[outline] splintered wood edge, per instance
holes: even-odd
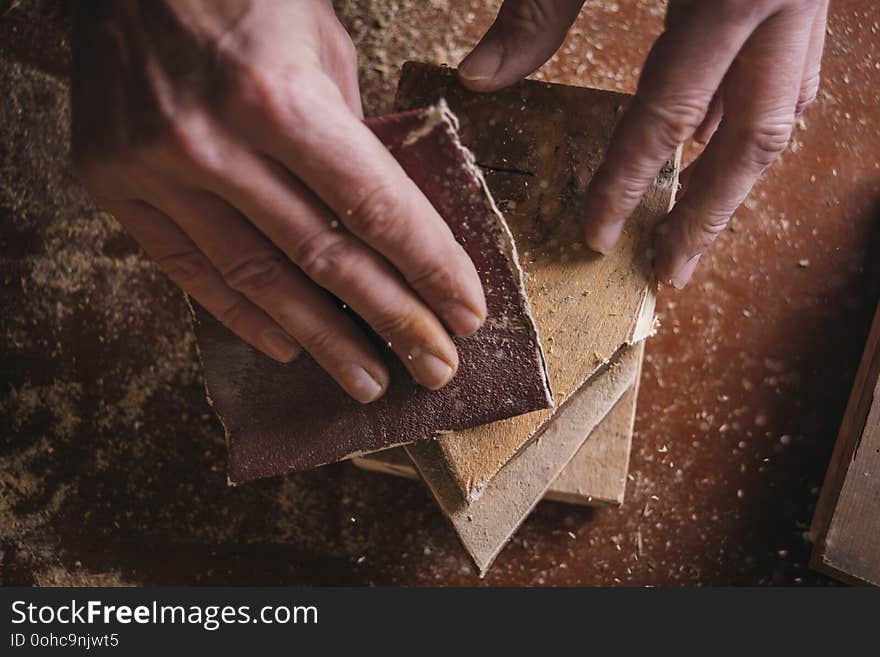
[[[540,435],[521,451],[520,455],[506,464],[486,487],[481,499],[463,504],[456,484],[441,461],[427,462],[421,459],[416,465],[423,480],[430,479],[434,484],[428,487],[482,577],[521,524],[539,502],[548,488],[581,446],[592,430],[633,384],[644,354],[644,341],[623,356],[636,358],[634,365],[623,372],[609,365],[589,379],[583,387],[601,384],[606,391],[607,404],[583,435],[579,439],[562,430],[555,435]],[[534,450],[553,450],[554,446],[558,450],[568,449],[553,466],[554,470],[548,470],[546,479],[536,482],[528,469],[541,455],[529,454]],[[504,489],[524,489],[533,482],[535,490],[521,495],[506,495]],[[556,417],[566,418],[562,413],[570,406],[576,395],[572,395],[561,407]],[[549,426],[545,426],[542,433],[546,433]],[[552,454],[544,454],[545,459]],[[480,517],[481,510],[485,518]]]
[[[642,299],[640,308],[626,344],[632,346],[643,340],[653,336],[656,332],[657,324],[655,316],[657,289],[658,285],[656,279],[652,279],[646,288]],[[683,150],[681,143],[675,150],[670,160],[672,167],[672,178],[669,184],[671,191],[668,205],[666,209],[667,213],[674,207],[679,185],[680,169]]]

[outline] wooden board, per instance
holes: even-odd
[[[526,277],[526,286],[545,352],[550,380],[558,408],[628,344],[638,343],[652,332],[656,285],[650,257],[651,235],[654,223],[669,210],[677,184],[678,154],[666,165],[629,220],[617,248],[605,257],[585,248],[578,220],[584,192],[606,149],[614,127],[630,97],[622,94],[532,81],[526,81],[494,94],[476,94],[461,88],[450,68],[406,63],[398,89],[397,108],[419,107],[444,97],[459,118],[462,141],[473,152],[514,235]],[[463,499],[475,501],[493,477],[547,425],[555,410],[550,409],[468,430],[455,432],[407,450],[432,489],[444,484],[432,481],[431,474],[445,470]]]
[[[491,479],[477,500],[463,501],[458,487],[442,463],[429,460],[414,461],[423,480],[434,482],[431,491],[482,576],[519,526],[534,508],[592,431],[637,380],[640,372],[644,343],[626,349],[617,362],[599,371],[589,382],[591,395],[572,395],[535,440],[531,441]]]
[[[543,496],[544,500],[590,507],[603,506],[619,506],[624,500],[638,390],[637,383],[629,389],[598,424],[574,456],[552,483]],[[412,461],[403,448],[394,448],[352,459],[355,465],[369,471],[412,479],[419,479],[418,473]]]
[[[847,581],[880,586],[880,307],[878,307],[841,427],[811,527],[811,532],[815,545],[812,557],[812,566]]]
[[[638,379],[613,407],[580,448],[553,483],[547,499],[586,506],[618,506],[623,503],[625,496],[639,385]]]

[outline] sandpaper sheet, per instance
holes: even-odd
[[[526,286],[544,346],[551,385],[560,406],[626,346],[638,343],[652,332],[656,287],[651,265],[651,235],[655,222],[668,211],[676,188],[680,148],[665,166],[629,220],[619,243],[612,253],[603,257],[585,248],[578,221],[584,193],[607,148],[614,128],[630,98],[623,94],[527,80],[497,93],[479,95],[460,86],[452,69],[408,62],[404,67],[398,91],[397,108],[406,109],[445,98],[460,120],[460,134],[485,173],[486,180],[512,231],[526,275]],[[410,446],[407,450],[432,489],[446,484],[433,480],[434,473],[443,472],[464,500],[475,501],[496,474],[536,436],[554,414],[551,409],[445,435],[439,439]]]
[[[560,502],[588,507],[621,505],[624,499],[628,472],[638,388],[637,384],[626,391],[620,399],[589,435],[587,439],[542,496],[544,500]],[[365,470],[412,479],[420,479],[417,470],[404,449],[397,447],[354,458],[352,463]]]
[[[425,109],[369,120],[368,124],[444,218],[473,261],[484,285],[488,310],[487,324],[472,337],[455,340],[460,356],[460,368],[451,383],[436,393],[415,384],[395,355],[374,335],[389,367],[392,381],[384,398],[365,406],[351,399],[305,352],[288,364],[277,363],[244,343],[194,303],[195,326],[209,399],[226,429],[229,452],[229,480],[234,483],[311,468],[341,459],[549,407],[552,402],[542,355],[511,236],[468,152],[461,144],[455,131],[455,118],[441,101]]]

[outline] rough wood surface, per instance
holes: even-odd
[[[461,362],[454,380],[436,392],[417,385],[387,345],[394,336],[372,336],[390,371],[390,385],[384,397],[366,406],[353,400],[304,351],[290,363],[280,364],[245,344],[200,308],[195,308],[195,325],[210,400],[226,429],[229,448],[229,479],[235,483],[307,469],[360,454],[471,427],[550,406],[552,402],[541,352],[512,238],[468,152],[459,141],[454,127],[455,119],[442,102],[425,109],[373,119],[366,122],[443,217],[475,265],[484,285],[488,315],[485,325],[473,336],[456,340]]]
[[[624,503],[638,393],[639,381],[638,376],[635,384],[623,395],[591,434],[554,482],[548,499],[587,506],[617,506]]]
[[[638,383],[627,391],[589,435],[587,439],[545,492],[543,499],[588,507],[599,506],[617,506],[624,500],[637,397]],[[403,448],[392,448],[353,459],[355,465],[369,471],[412,479],[419,479],[418,473],[412,461]]]
[[[816,544],[812,560],[815,567],[846,580],[880,585],[880,307],[879,305],[841,427],[814,517],[811,531]]]
[[[597,372],[588,383],[590,395],[572,395],[537,438],[529,443],[490,480],[477,500],[466,502],[462,500],[458,486],[442,462],[431,459],[413,460],[424,480],[432,482],[431,491],[455,530],[463,545],[472,558],[481,576],[485,574],[492,562],[519,526],[542,498],[552,483],[598,424],[638,378],[644,347],[644,342],[628,348],[615,363]]]
[[[450,68],[408,63],[404,67],[396,101],[399,109],[418,107],[445,98],[459,119],[462,141],[473,151],[491,189],[513,232],[527,276],[526,285],[540,333],[556,403],[560,406],[626,344],[636,343],[650,334],[654,310],[656,283],[651,270],[650,241],[654,222],[668,211],[677,181],[677,156],[666,165],[630,219],[616,250],[604,257],[585,249],[579,225],[579,212],[586,187],[606,149],[614,127],[630,97],[623,94],[528,80],[493,94],[476,94],[461,88]],[[411,449],[410,454],[422,472],[436,472],[440,460],[464,499],[475,500],[495,474],[534,437],[553,415],[552,409],[444,436]]]

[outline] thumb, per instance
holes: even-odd
[[[551,58],[563,41],[568,30],[577,16],[584,0],[505,0],[494,23],[477,45],[459,66],[459,76],[464,86],[476,91],[494,91],[517,82],[534,71]]]

